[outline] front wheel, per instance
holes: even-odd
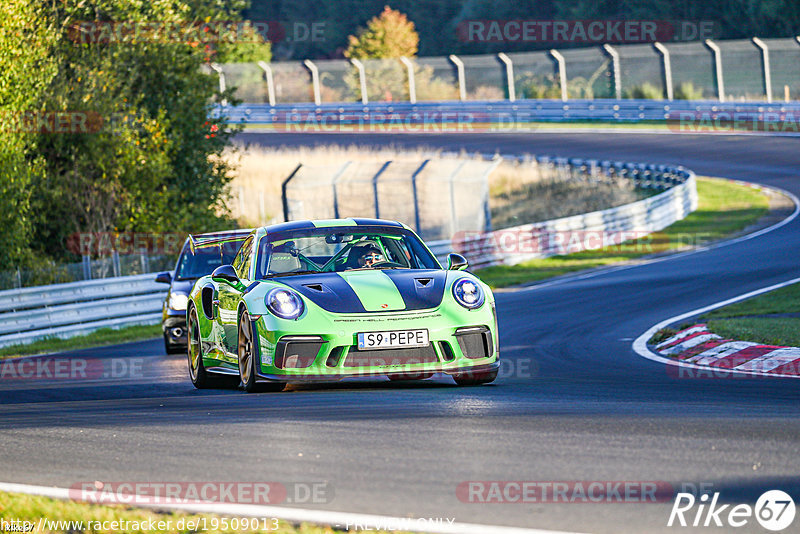
[[[280,391],[284,389],[286,383],[280,382],[271,382],[261,383],[257,382],[257,374],[256,370],[257,360],[257,352],[254,344],[253,325],[247,312],[243,312],[239,321],[238,346],[239,372],[242,387],[247,393],[266,391]]]
[[[461,373],[454,374],[453,378],[457,385],[462,386],[475,386],[493,382],[496,379],[498,372],[497,368],[493,370],[487,371],[472,372],[468,371]]]
[[[199,325],[196,308],[191,306],[188,313],[188,347],[187,351],[190,377],[193,385],[198,389],[206,389],[220,387],[227,385],[224,377],[211,376],[205,369],[203,362],[203,358]]]

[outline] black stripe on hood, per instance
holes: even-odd
[[[281,277],[275,281],[287,285],[325,310],[334,313],[367,313],[355,292],[345,279],[335,272]],[[406,311],[428,309],[438,307],[442,301],[446,282],[447,270],[387,269],[382,271],[394,284],[403,299]]]
[[[327,311],[335,313],[365,313],[366,311],[358,297],[350,285],[340,276],[334,272],[305,275],[287,276],[275,279],[275,281],[285,284]],[[321,292],[313,287],[321,287]]]
[[[443,297],[446,280],[447,271],[441,270],[395,269],[387,269],[382,272],[389,277],[398,289],[406,305],[406,310],[417,310],[434,308],[440,305]]]

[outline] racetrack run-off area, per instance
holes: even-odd
[[[285,501],[281,507],[405,517],[452,518],[463,523],[589,532],[675,532],[667,526],[672,500],[580,503],[559,502],[489,502],[458,491],[470,482],[527,481],[547,484],[559,481],[662,483],[673,489],[711,488],[730,503],[753,503],[765,490],[780,489],[800,499],[800,475],[796,467],[800,422],[797,418],[800,382],[791,379],[678,377],[663,364],[642,358],[630,348],[635,338],[662,320],[800,276],[796,252],[800,243],[800,221],[796,220],[755,238],[633,266],[615,267],[497,294],[502,368],[495,385],[463,389],[442,378],[417,383],[362,380],[323,386],[300,386],[279,394],[245,395],[235,390],[197,391],[190,385],[185,357],[164,355],[160,340],[84,350],[63,356],[106,362],[128,370],[110,379],[17,380],[0,383],[0,469],[4,481],[68,488],[83,481],[254,481],[277,481],[287,487],[319,482],[329,489],[324,499]],[[746,180],[800,194],[800,156],[796,139],[749,136],[545,133],[513,134],[367,135],[241,134],[242,141],[265,146],[325,144],[355,144],[522,154],[528,153],[683,165],[699,174]],[[738,531],[761,532],[753,520]]]

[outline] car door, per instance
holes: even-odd
[[[223,349],[226,354],[226,360],[235,364],[238,360],[238,307],[242,292],[226,283],[218,283],[219,311],[219,322],[222,327],[223,343]],[[250,283],[248,279],[252,259],[253,241],[253,236],[249,236],[245,241],[231,264],[245,287]]]

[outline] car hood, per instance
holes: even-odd
[[[280,278],[275,281],[290,287],[326,311],[337,313],[358,313],[419,310],[434,308],[440,305],[444,294],[447,272],[443,270],[422,270],[398,269],[396,270],[354,270],[350,271],[291,276]]]
[[[170,287],[170,292],[177,294],[184,294],[189,295],[197,279],[190,279],[180,280],[174,279]]]

